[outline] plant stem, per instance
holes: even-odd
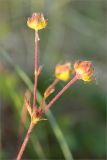
[[[51,85],[47,88],[45,92],[48,92],[46,91],[50,92],[56,85],[56,84],[60,81],[56,78]],[[45,102],[47,97],[44,96],[41,103],[39,107],[39,112],[41,110]]]
[[[48,103],[43,111],[44,112],[46,112],[57,99],[69,88],[72,84],[78,80],[77,76],[76,75],[72,78],[74,79],[71,79],[71,81],[67,83],[67,85],[53,98],[49,103],[49,105]]]
[[[38,74],[37,76],[38,68],[38,37],[39,39],[38,35],[38,31],[35,30],[35,64],[34,68],[35,66],[34,71],[34,91],[33,104],[33,110],[36,110],[36,96],[37,88],[37,84]]]
[[[60,80],[56,78],[54,81],[48,88],[50,88],[50,90],[54,88],[55,86],[59,81]]]
[[[20,160],[25,149],[28,142],[33,129],[35,125],[36,124],[31,123],[30,125],[27,133],[23,143],[21,147],[17,157],[16,160]]]
[[[35,59],[34,74],[34,88],[33,103],[33,111],[36,111],[36,97],[37,87],[38,73],[38,31],[35,30]],[[35,125],[34,123],[33,125],[32,121],[30,125],[27,133],[23,143],[21,147],[17,157],[16,160],[20,160],[25,149],[28,142],[33,129]]]

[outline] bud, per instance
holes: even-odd
[[[66,63],[62,65],[60,64],[58,64],[55,69],[55,75],[57,79],[64,81],[66,81],[70,78],[71,74],[71,63]]]
[[[41,72],[43,67],[41,65],[36,72],[36,69],[34,73],[36,75],[34,76],[39,76]]]
[[[35,117],[33,114],[32,119],[33,120],[31,120],[33,124],[37,124],[40,120],[40,118],[39,117]]]
[[[92,77],[94,69],[93,69],[91,61],[77,61],[76,63],[75,61],[74,68],[74,69],[76,73],[76,75],[78,79],[82,79],[84,81],[91,81],[92,79]]]
[[[40,30],[46,27],[48,22],[47,18],[45,21],[43,14],[37,13],[33,13],[31,18],[28,18],[27,23],[28,27],[30,27],[32,29],[36,30]]]
[[[32,110],[28,100],[27,101],[26,95],[24,100],[25,102],[25,106],[26,106],[28,111],[31,117],[32,111]]]
[[[40,120],[41,114],[40,116],[40,112],[36,111],[38,112],[33,112],[31,116],[31,121],[33,124],[37,124]]]
[[[50,85],[46,90],[44,94],[45,99],[46,98],[54,92],[55,90],[53,87],[52,89]]]

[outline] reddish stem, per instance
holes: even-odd
[[[47,92],[47,90],[50,91],[54,88],[59,81],[56,77],[56,79],[54,81],[46,90]],[[39,107],[39,110],[40,112],[44,104],[47,97],[43,97],[42,101]]]
[[[37,86],[38,74],[37,76],[38,68],[38,37],[39,39],[38,35],[38,31],[35,30],[35,62],[34,75],[34,91],[33,104],[33,110],[36,110],[36,98]]]
[[[50,88],[50,90],[55,87],[55,86],[59,81],[60,80],[56,78],[53,83],[49,86]]]
[[[33,111],[36,111],[36,97],[37,87],[38,73],[37,75],[38,69],[38,31],[35,31],[35,64],[34,68],[35,66],[34,71],[34,89],[33,104]],[[33,129],[35,125],[36,124],[32,124],[32,122],[30,125],[27,133],[23,143],[21,147],[17,157],[16,160],[20,160],[24,151],[26,146],[28,142]]]
[[[24,151],[26,146],[28,142],[33,129],[35,125],[36,124],[32,124],[32,122],[30,125],[27,133],[23,143],[21,147],[17,157],[16,160],[20,160]]]
[[[69,88],[72,84],[78,80],[77,76],[76,76],[69,82],[68,82],[66,86],[53,98],[49,103],[50,104],[47,104],[43,112],[46,112],[57,99]]]

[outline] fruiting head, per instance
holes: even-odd
[[[46,27],[47,26],[48,20],[46,19],[44,19],[44,15],[39,13],[33,13],[31,18],[28,18],[27,23],[28,27],[30,27],[32,29],[36,30],[40,30]]]
[[[71,63],[64,63],[66,64],[61,65],[63,64],[58,64],[55,69],[55,75],[57,79],[64,81],[66,81],[70,78],[71,74]]]
[[[93,69],[91,61],[77,61],[76,63],[75,61],[74,68],[74,69],[76,73],[76,75],[78,79],[82,79],[84,81],[91,81],[92,79],[92,77],[94,69]]]

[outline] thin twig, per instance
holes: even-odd
[[[16,160],[20,160],[24,151],[26,146],[28,142],[33,129],[35,125],[36,124],[31,123],[30,125],[27,133],[23,143],[21,147],[17,157]]]
[[[44,112],[46,112],[57,99],[69,88],[72,84],[78,80],[77,77],[78,76],[74,76],[73,80],[72,78],[71,81],[67,83],[67,85],[54,97],[49,103],[49,105],[48,103],[43,111]]]
[[[34,92],[33,105],[33,110],[36,110],[36,97],[37,87],[38,73],[37,75],[38,69],[38,37],[39,39],[38,35],[38,31],[35,30],[35,63],[34,76]]]
[[[49,94],[50,91],[51,93],[52,88],[53,90],[54,88],[59,81],[57,78],[56,78],[50,86],[46,89],[45,93],[45,95],[47,91],[48,93],[47,94]],[[39,107],[39,111],[40,111],[45,103],[47,97],[44,96],[41,103]]]

